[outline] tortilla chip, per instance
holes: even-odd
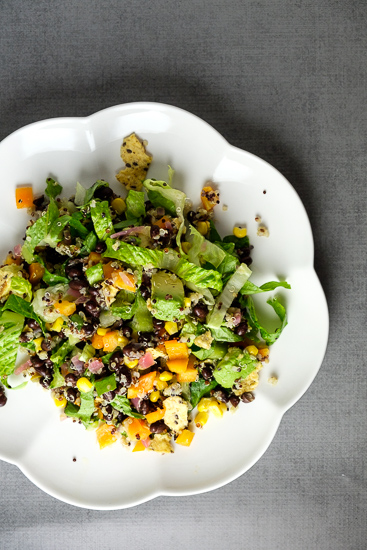
[[[133,189],[139,191],[142,189],[142,183],[147,177],[147,173],[153,157],[147,153],[144,145],[138,138],[135,133],[133,133],[124,139],[120,151],[121,157],[125,164],[125,166],[116,176],[117,180],[125,186],[127,190]]]

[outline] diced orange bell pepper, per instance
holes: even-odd
[[[104,343],[103,339],[104,337],[95,333],[92,338],[91,345],[96,349],[103,349]]]
[[[25,208],[29,208],[33,206],[33,191],[32,187],[26,186],[28,187],[20,187],[16,189],[16,201],[17,209]]]
[[[147,425],[146,421],[141,419],[133,418],[131,422],[127,426],[127,432],[130,439],[134,439],[134,438],[142,440],[146,439],[150,434],[151,433]]]
[[[115,350],[115,349],[119,344],[120,335],[118,331],[109,331],[102,337],[103,339],[103,351],[107,352],[111,352]]]
[[[92,251],[89,255],[88,258],[88,267],[91,267],[101,262],[101,254],[97,253]]]
[[[8,254],[5,260],[4,264],[7,265],[13,265],[11,264],[19,265],[22,263],[22,259],[20,256],[15,258],[14,258],[12,254]]]
[[[137,386],[130,386],[128,389],[127,396],[129,399],[137,397],[143,397],[147,393],[152,390],[157,372],[153,371],[140,377]]]
[[[178,359],[176,359],[170,360],[172,359],[167,360],[167,366],[171,372],[178,373],[183,373],[187,370],[189,359],[187,358],[182,358]]]
[[[188,366],[185,372],[177,374],[177,381],[180,383],[190,383],[195,381],[197,377],[198,372],[195,368]]]
[[[195,434],[189,430],[186,429],[181,432],[181,434],[177,437],[176,442],[178,444],[184,446],[190,446]]]
[[[189,352],[187,344],[185,343],[178,342],[177,340],[167,340],[165,343],[165,347],[170,360],[182,359],[190,357],[189,356]]]
[[[66,300],[64,300],[56,303],[54,307],[56,311],[62,315],[67,316],[69,316],[73,314],[76,310],[76,305],[74,302],[70,302]]]
[[[112,278],[112,275],[116,268],[112,267],[112,263],[115,263],[111,261],[106,264],[103,264],[103,269],[104,277],[105,279],[109,279]]]
[[[151,413],[149,413],[146,415],[145,416],[146,419],[149,424],[152,424],[164,418],[165,413],[165,409],[157,409],[157,410]]]
[[[101,449],[112,444],[117,440],[119,436],[116,430],[115,426],[104,423],[99,426],[96,431],[97,438],[100,448]]]
[[[31,263],[29,267],[29,280],[32,285],[34,285],[38,284],[41,280],[45,272],[44,268],[40,263],[36,262],[35,263]]]
[[[165,229],[166,228],[165,224],[171,220],[165,216],[164,216],[158,220],[155,221],[155,225],[156,225],[161,228]]]
[[[115,270],[112,274],[112,279],[114,284],[117,288],[122,289],[133,292],[136,292],[135,282],[135,278],[132,274],[125,271]]]
[[[139,440],[135,445],[132,452],[146,451],[146,448],[143,443]]]

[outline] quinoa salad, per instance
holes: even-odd
[[[214,224],[221,196],[213,183],[205,183],[196,197],[188,197],[174,186],[174,171],[168,166],[167,182],[147,178],[152,159],[137,136],[133,134],[123,139],[121,154],[125,166],[116,176],[122,185],[122,197],[115,193],[107,181],[100,179],[87,188],[77,182],[74,196],[67,198],[62,197],[62,186],[52,178],[47,179],[44,195],[34,198],[31,186],[16,189],[17,208],[28,208],[31,218],[22,244],[16,245],[0,268],[0,407],[5,406],[13,389],[9,377],[22,374],[25,380],[16,389],[34,383],[49,392],[63,420],[82,424],[94,432],[101,449],[118,441],[135,452],[149,450],[164,453],[173,453],[175,445],[191,446],[197,428],[203,428],[211,416],[220,417],[252,402],[263,363],[269,361],[269,350],[287,324],[286,309],[275,296],[266,301],[279,319],[278,328],[271,332],[259,321],[252,295],[290,287],[286,281],[271,281],[259,286],[251,282],[252,249],[245,226],[233,228],[232,234],[221,237]],[[18,348],[28,353],[28,359],[17,366]]]

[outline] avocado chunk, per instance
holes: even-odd
[[[184,289],[182,282],[175,274],[163,271],[159,271],[152,275],[151,286],[152,291],[151,296],[152,309],[151,311],[154,317],[161,320],[170,321],[174,321],[183,317]]]

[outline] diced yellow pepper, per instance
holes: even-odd
[[[173,378],[173,374],[172,373],[168,371],[164,371],[159,375],[159,379],[162,381],[168,381],[172,379]]]
[[[233,235],[237,237],[238,238],[242,238],[246,237],[247,233],[247,228],[234,227],[233,230]]]
[[[178,444],[184,446],[190,446],[195,434],[192,432],[186,429],[181,432],[181,434],[177,437],[176,442]]]
[[[78,379],[76,384],[79,391],[86,393],[90,391],[92,389],[93,385],[86,377],[80,377],[82,378]]]
[[[257,356],[258,352],[258,348],[256,346],[252,345],[250,345],[245,348],[248,353],[252,355]]]
[[[141,441],[138,441],[134,447],[134,448],[132,452],[146,451],[146,447],[144,445]]]
[[[124,336],[119,336],[118,339],[119,346],[122,348],[126,346],[128,344],[129,340]]]
[[[165,324],[165,329],[168,333],[168,334],[172,335],[176,333],[177,333],[178,329],[177,323],[172,321],[167,321]]]
[[[156,378],[155,385],[156,389],[160,391],[163,391],[168,385],[166,381],[163,381],[158,378],[157,380]]]
[[[217,401],[213,398],[202,398],[198,404],[198,408],[197,406],[199,412],[205,412],[209,411],[209,407],[213,404],[217,403]]]
[[[101,336],[103,336],[109,332],[109,329],[100,327],[97,330],[97,334]]]
[[[51,331],[60,332],[62,327],[64,323],[64,320],[60,317],[51,325],[50,329]]]
[[[214,415],[215,416],[219,418],[223,416],[223,411],[218,402],[214,402],[216,403],[212,403],[209,407],[209,411],[213,413]]]
[[[127,367],[131,369],[135,367],[139,363],[138,359],[131,361],[128,360],[127,357],[124,357],[124,362]]]
[[[41,345],[44,338],[42,337],[41,337],[34,339],[33,342],[34,343],[36,352],[38,352],[42,350]]]
[[[184,308],[186,309],[191,307],[191,299],[189,297],[185,297],[184,300]]]

